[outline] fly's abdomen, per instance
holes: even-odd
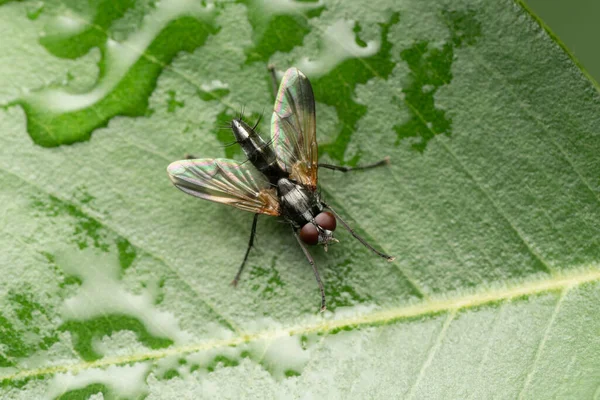
[[[272,147],[267,143],[255,132],[253,128],[243,121],[235,118],[232,122],[232,129],[237,141],[240,145],[251,163],[261,172],[268,177],[271,182],[275,184],[279,178],[287,175],[280,167],[277,161],[276,155]]]

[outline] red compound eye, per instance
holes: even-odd
[[[319,239],[319,233],[316,227],[311,223],[306,223],[301,229],[299,235],[302,241],[310,245],[314,245],[318,243]],[[315,222],[322,228],[326,230],[333,231],[336,229],[336,220],[333,214],[329,212],[320,212],[315,218]]]
[[[330,231],[334,231],[336,228],[336,219],[333,214],[327,211],[325,211],[320,213],[316,216],[315,221],[319,226],[325,229]]]
[[[310,245],[314,245],[318,243],[318,239],[319,235],[317,229],[313,224],[309,222],[302,227],[300,231],[300,239],[304,242]]]

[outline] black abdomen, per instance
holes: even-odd
[[[240,119],[234,119],[231,126],[237,141],[240,145],[251,163],[262,173],[268,178],[274,186],[280,178],[289,176],[286,172],[282,170],[277,162],[277,157],[272,147],[267,143],[255,132],[253,128]]]

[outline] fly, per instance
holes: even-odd
[[[229,205],[254,213],[249,243],[242,263],[232,283],[236,287],[254,242],[259,214],[281,217],[291,226],[293,233],[312,268],[321,293],[321,312],[326,309],[325,291],[314,261],[306,245],[322,244],[326,251],[328,245],[338,242],[333,236],[337,220],[354,237],[374,253],[390,261],[394,258],[377,250],[350,228],[334,209],[322,200],[317,189],[319,167],[346,172],[377,167],[388,164],[389,158],[365,166],[349,167],[318,163],[318,149],[316,137],[316,117],[314,96],[311,84],[305,75],[296,68],[290,68],[285,73],[278,89],[271,120],[271,141],[266,142],[255,132],[256,126],[249,126],[241,117],[232,120],[231,127],[237,142],[242,148],[251,163],[242,163],[229,159],[189,159],[172,162],[167,169],[168,175],[175,186],[188,194],[208,200]],[[271,68],[272,78],[276,82],[274,72]]]

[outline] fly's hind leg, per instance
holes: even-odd
[[[352,167],[340,166],[330,164],[320,163],[317,165],[320,167],[333,170],[337,170],[343,172],[347,172],[352,171],[369,169],[387,165],[391,164],[390,163],[390,157],[388,156],[383,159],[377,162],[369,164]]]
[[[238,283],[243,270],[247,261],[249,254],[250,250],[253,245],[256,232],[257,222],[259,214],[258,213],[254,215],[253,223],[251,230],[251,234],[247,249],[242,263],[232,282],[231,281],[232,286],[236,287]]]

